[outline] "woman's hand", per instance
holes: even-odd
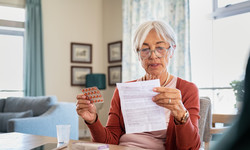
[[[180,90],[172,88],[162,87],[157,87],[153,89],[154,92],[158,92],[159,94],[153,97],[153,101],[158,105],[163,107],[169,109],[174,117],[179,121],[181,120],[181,119],[184,115],[186,111],[186,109],[183,104],[182,102],[182,98]]]
[[[88,100],[86,96],[82,94],[79,95],[77,95],[77,100],[78,100],[76,105],[76,107],[77,105],[76,110],[79,116],[81,116],[87,123],[91,124],[95,122],[97,116],[96,113],[96,108],[94,104],[89,102],[91,101],[89,100]]]

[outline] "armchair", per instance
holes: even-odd
[[[207,150],[209,146],[209,141],[210,143],[211,137],[210,130],[212,126],[212,121],[211,106],[211,102],[209,98],[207,97],[201,97],[200,100],[200,111],[199,116],[200,114],[199,125],[199,129],[200,139],[202,143],[201,145],[202,145],[200,149],[204,149]]]
[[[199,150],[203,149],[208,150],[209,148],[210,143],[213,136],[214,135],[223,133],[226,129],[230,128],[228,126],[226,127],[215,127],[215,124],[218,123],[231,124],[233,119],[236,118],[237,115],[218,114],[212,114],[211,111],[211,103],[210,98],[206,97],[201,97],[200,100],[200,111],[199,116],[200,114],[199,125],[199,132],[202,144],[202,146]]]

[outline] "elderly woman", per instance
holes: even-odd
[[[149,21],[140,25],[136,31],[133,42],[134,49],[137,53],[141,65],[147,73],[141,78],[130,82],[151,80],[152,79],[160,79],[161,87],[156,87],[152,90],[159,93],[151,99],[151,100],[161,107],[165,107],[165,113],[167,124],[167,130],[128,134],[125,133],[126,130],[124,124],[121,108],[119,93],[117,89],[114,92],[109,113],[109,115],[106,127],[102,126],[98,118],[95,105],[90,103],[90,101],[83,95],[77,95],[77,112],[85,121],[92,135],[93,141],[97,142],[122,145],[150,149],[161,150],[168,149],[166,150],[185,149],[199,149],[200,145],[200,138],[198,132],[199,106],[199,96],[197,87],[192,83],[170,74],[167,69],[169,62],[173,55],[176,44],[175,34],[172,28],[167,24],[161,21]]]

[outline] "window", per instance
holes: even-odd
[[[23,59],[24,37],[24,28],[25,12],[24,8],[20,8],[8,7],[0,6],[0,62],[0,67],[1,71],[0,76],[0,98],[2,98],[12,96],[22,96],[24,95],[23,84]]]
[[[234,80],[238,80],[243,79],[247,61],[249,55],[250,45],[249,41],[250,37],[250,30],[248,29],[250,25],[250,13],[245,13],[215,20],[209,17],[212,12],[212,2],[208,0],[202,1],[190,1],[190,39],[192,74],[192,81],[197,84],[200,90],[200,96],[209,96],[212,100],[213,110],[212,108],[213,113],[234,113],[237,111],[235,108],[236,99],[229,83]]]

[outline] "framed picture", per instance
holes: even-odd
[[[71,66],[71,86],[85,86],[86,81],[85,77],[86,79],[86,75],[92,73],[92,67],[87,67],[75,66]]]
[[[92,63],[92,44],[77,43],[73,43],[72,41],[71,46],[71,62],[74,63]]]
[[[108,69],[108,75],[109,85],[111,86],[115,86],[117,82],[118,83],[121,83],[122,81],[122,66],[120,65],[116,65],[118,66],[109,66]]]
[[[109,63],[117,62],[121,62],[122,60],[122,41],[116,41],[118,42],[108,43],[108,59]]]

